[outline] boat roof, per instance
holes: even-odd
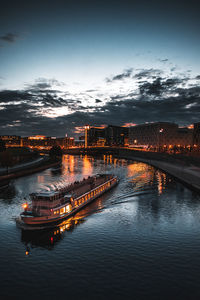
[[[39,191],[41,192],[32,193],[32,195],[45,197],[49,197],[54,196],[60,193],[58,192],[60,191]]]

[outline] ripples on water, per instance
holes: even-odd
[[[49,169],[40,173],[17,179],[11,184],[9,188],[0,194],[0,229],[1,245],[0,249],[1,271],[1,286],[0,295],[8,295],[18,299],[37,299],[62,297],[76,299],[200,299],[200,287],[200,197],[170,177],[152,167],[142,163],[116,159],[111,156],[104,156],[102,160],[89,157],[77,157],[65,155],[63,159],[63,167],[61,171],[56,173]],[[15,219],[21,211],[21,206],[24,197],[28,198],[29,193],[34,191],[43,185],[50,185],[61,180],[70,183],[74,181],[93,174],[106,172],[116,174],[120,179],[119,185],[115,188],[96,200],[70,219],[63,222],[56,227],[34,231],[22,230],[16,227]]]

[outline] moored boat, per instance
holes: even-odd
[[[30,206],[26,203],[23,204],[24,211],[20,215],[20,221],[24,224],[33,226],[38,225],[43,225],[47,224],[56,223],[62,220],[70,217],[80,210],[82,208],[107,191],[114,187],[118,183],[118,179],[116,176],[108,174],[100,174],[86,178],[81,181],[76,181],[72,184],[52,191],[43,191],[36,193],[29,194],[33,205]]]

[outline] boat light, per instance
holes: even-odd
[[[28,205],[29,204],[26,203],[22,204],[22,207],[25,209],[29,208],[28,207]]]

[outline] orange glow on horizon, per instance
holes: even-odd
[[[131,123],[126,123],[121,126],[124,127],[129,127],[136,126],[138,124],[134,123],[129,122]]]

